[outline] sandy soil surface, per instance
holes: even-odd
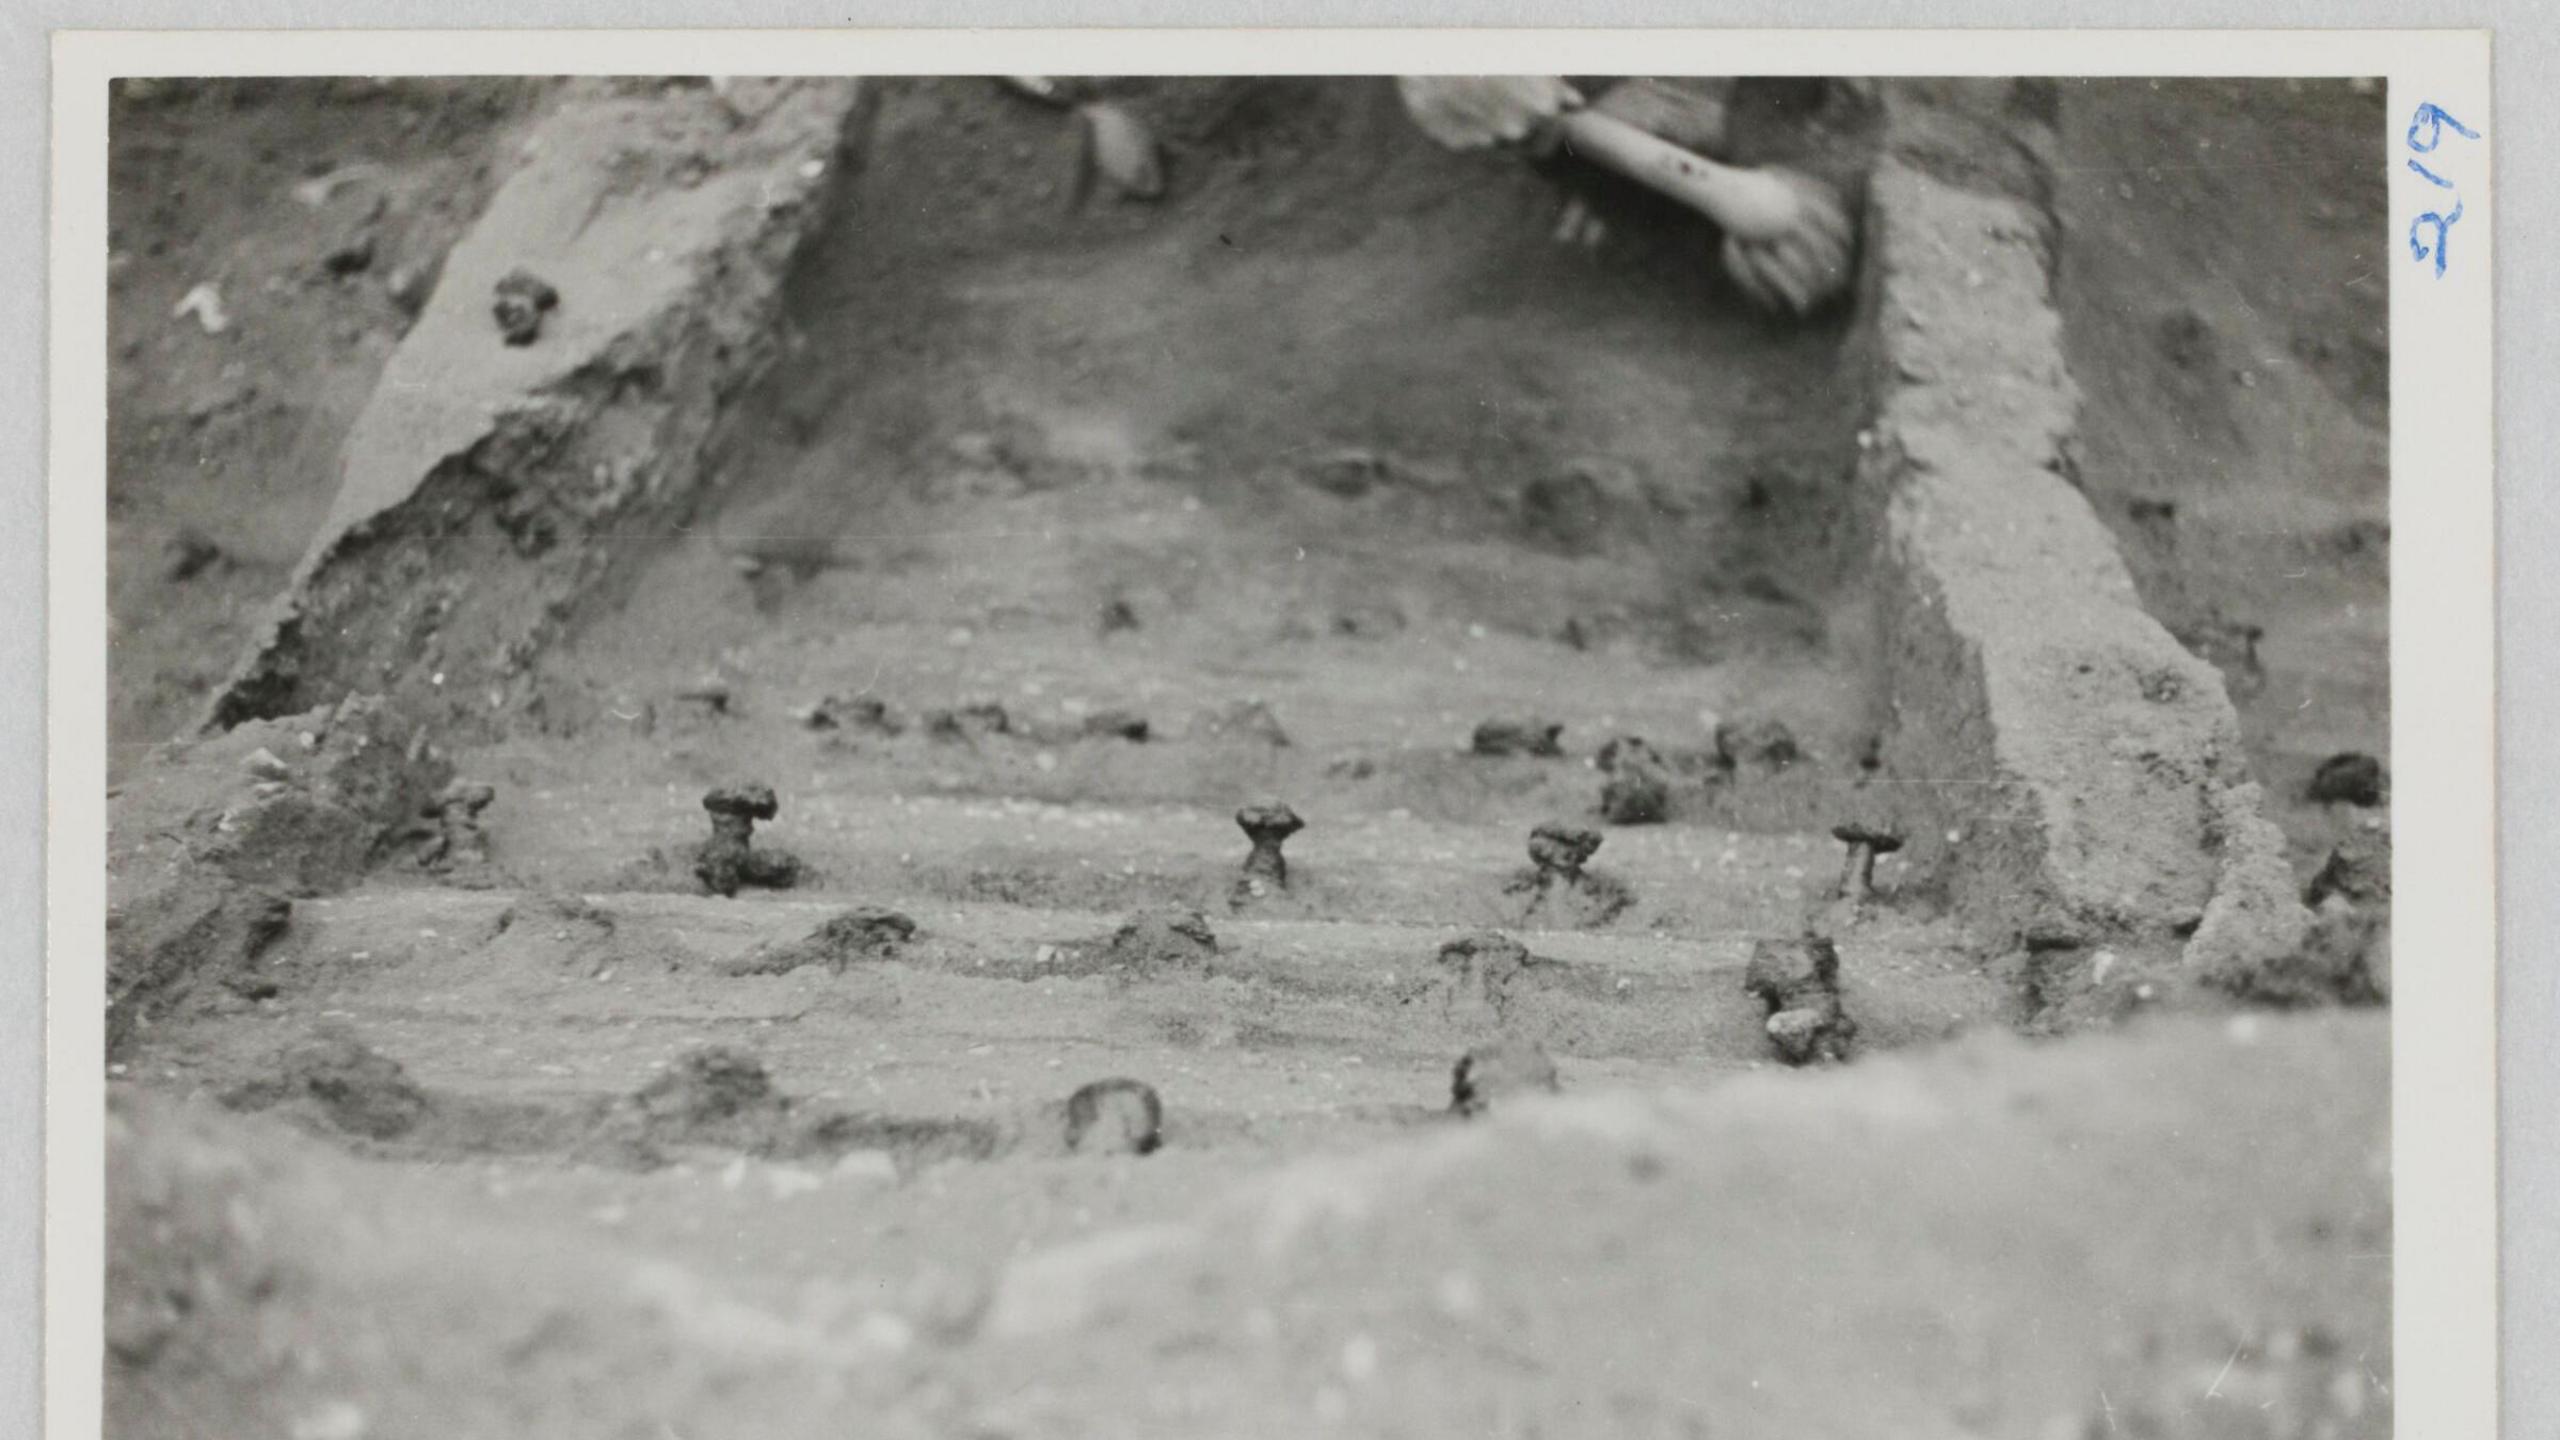
[[[1796,329],[1756,319],[1713,271],[1702,229],[1600,186],[1613,237],[1596,254],[1550,243],[1558,179],[1501,156],[1451,160],[1412,133],[1383,84],[1173,82],[1112,89],[1167,139],[1167,194],[1141,203],[1090,185],[1067,114],[982,81],[890,83],[842,213],[791,282],[787,358],[738,414],[712,496],[674,533],[636,536],[615,593],[537,664],[538,701],[452,758],[495,792],[467,854],[399,858],[352,893],[304,901],[260,963],[139,1037],[116,1064],[109,1401],[119,1435],[784,1434],[1209,1434],[2351,1437],[2389,1433],[2387,1027],[2378,1016],[2189,1020],[2035,1046],[2009,1035],[2018,986],[1882,862],[1864,908],[1837,907],[1838,842],[1871,791],[1858,586],[1837,548],[1858,416],[1838,318]],[[2066,96],[2063,298],[2091,408],[2081,466],[2164,620],[2223,614],[2265,626],[2262,686],[2240,691],[2257,760],[2292,796],[2331,748],[2383,748],[2382,542],[2376,323],[2325,277],[2370,205],[2340,186],[2362,98],[2315,87],[2150,112],[2134,90]],[[185,715],[328,503],[328,458],[400,324],[386,273],[447,243],[496,172],[529,94],[395,90],[338,99],[216,90],[120,101],[116,313],[116,738],[155,739]],[[1777,1063],[1754,963],[1819,917],[1836,933],[1855,1063],[1805,1075]],[[2195,138],[2243,151],[2273,133],[2332,169],[2275,181],[2311,239],[2238,260]],[[756,780],[780,797],[752,843],[796,858],[791,887],[701,894],[705,790]],[[1854,172],[1866,142],[1855,118],[1776,85],[1743,95],[1743,148]],[[1453,1116],[1453,1061],[1494,1036],[1543,1047],[1564,1099],[1505,1090],[1485,1124]],[[363,157],[377,254],[333,278],[320,224],[293,182]],[[1662,819],[1605,823],[1603,747],[1632,734],[1657,753]],[[1236,808],[1274,798],[1304,816],[1280,879],[1245,875]],[[2251,514],[2341,558],[2315,582],[2279,579],[2230,529]],[[1069,1100],[1109,1077],[1143,1079],[1163,1104],[1160,1150],[1109,1155],[1128,1099]],[[1531,865],[1537,824],[1588,826],[1602,841],[1581,879]],[[2289,800],[2280,811],[2308,863],[2367,812]],[[217,270],[235,323],[217,336],[166,307]],[[206,217],[173,196],[188,165],[248,168]],[[1471,753],[1484,721],[1557,734],[1552,753]],[[224,554],[175,579],[164,548],[188,524]],[[1510,1051],[1473,1071],[1487,1087],[1547,1088]]]
[[[2341,751],[2389,758],[2388,238],[2379,224],[2386,176],[2371,139],[2383,130],[2384,96],[2340,82],[2173,82],[2066,83],[2056,206],[2065,226],[2060,289],[2071,367],[2083,390],[2081,481],[2117,534],[2149,608],[2194,651],[2224,669],[2257,773],[2306,881],[2343,836],[2387,834],[2388,808],[2322,804],[2307,793],[2317,766]]]
[[[110,768],[118,776],[138,751],[182,732],[237,658],[266,602],[280,591],[336,492],[339,447],[441,259],[511,162],[505,139],[542,94],[540,82],[340,80],[317,86],[268,81],[124,85],[114,101],[109,160],[109,398]],[[222,329],[173,312],[198,286],[213,286]]]

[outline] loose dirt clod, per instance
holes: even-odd
[[[751,1053],[729,1046],[709,1045],[688,1052],[634,1094],[634,1100],[646,1114],[684,1126],[700,1126],[724,1121],[779,1102],[779,1097],[762,1062]]]
[[[1454,1026],[1498,1030],[1507,1014],[1513,985],[1536,961],[1517,939],[1497,931],[1483,931],[1451,939],[1440,946],[1436,954],[1443,1019]]]
[[[2353,838],[2336,845],[2304,890],[2303,903],[2316,909],[2334,895],[2356,904],[2388,903],[2392,893],[2390,849],[2387,838],[2368,841]]]
[[[1834,897],[1853,906],[1865,903],[1872,895],[1874,862],[1877,856],[1897,852],[1905,844],[1901,836],[1881,827],[1860,822],[1851,822],[1833,828],[1832,834],[1849,848]]]
[[[1112,1078],[1089,1083],[1076,1090],[1066,1102],[1066,1146],[1073,1153],[1147,1155],[1160,1148],[1163,1111],[1161,1099],[1151,1086],[1132,1078]]]
[[[1628,736],[1611,740],[1600,751],[1597,762],[1608,778],[1604,784],[1599,806],[1605,822],[1620,825],[1663,823],[1669,817],[1671,768],[1661,755],[1639,737]]]
[[[377,1052],[346,1031],[329,1028],[285,1049],[273,1059],[274,1075],[235,1087],[223,1095],[224,1104],[241,1111],[288,1107],[340,1131],[375,1140],[394,1140],[414,1129],[432,1110],[431,1102],[398,1062]]]
[[[1135,974],[1148,974],[1171,970],[1205,971],[1217,957],[1219,943],[1203,914],[1174,907],[1141,911],[1119,927],[1107,941],[1103,952],[1114,969]]]
[[[1267,703],[1260,700],[1242,700],[1217,710],[1203,711],[1194,722],[1194,733],[1213,738],[1242,740],[1264,744],[1274,748],[1285,748],[1293,742]]]
[[[902,733],[904,726],[888,709],[884,701],[868,696],[845,696],[829,695],[803,714],[802,724],[810,730],[837,731],[893,736]]]
[[[970,704],[928,712],[924,721],[925,732],[936,740],[957,742],[974,740],[986,736],[1010,734],[1012,729],[1011,717],[1003,706],[995,702],[976,702]]]
[[[1530,540],[1567,554],[1584,554],[1596,548],[1602,536],[1609,502],[1596,477],[1589,470],[1576,467],[1557,474],[1536,477],[1521,485],[1516,502],[1520,527]]]
[[[166,579],[172,583],[184,583],[220,563],[228,563],[229,556],[219,545],[201,532],[192,528],[183,528],[171,537],[164,548]]]
[[[665,1162],[669,1152],[695,1146],[754,1154],[786,1153],[806,1147],[790,1100],[777,1090],[760,1058],[736,1047],[715,1044],[697,1047],[677,1057],[663,1072],[604,1110],[581,1145],[582,1154],[646,1168]]]
[[[519,267],[496,283],[492,312],[506,344],[517,347],[530,346],[538,338],[545,316],[560,304],[557,288]]]
[[[1452,1075],[1452,1111],[1468,1119],[1487,1114],[1497,1103],[1510,1096],[1559,1092],[1561,1087],[1556,1065],[1543,1047],[1531,1042],[1505,1038],[1469,1049],[1457,1062]]]
[[[448,784],[425,815],[436,827],[418,852],[421,866],[438,871],[482,865],[488,862],[488,842],[478,816],[495,800],[495,788],[487,784],[456,779]]]
[[[285,896],[205,870],[191,872],[143,892],[111,909],[106,923],[110,957],[108,1027],[110,1054],[118,1052],[147,1012],[180,998],[204,978],[224,980],[243,975],[290,927],[293,905]]]
[[[1252,849],[1243,862],[1239,891],[1258,896],[1269,890],[1288,889],[1287,868],[1281,845],[1305,826],[1303,820],[1285,804],[1271,803],[1245,807],[1236,812],[1236,822],[1251,841]]]
[[[2379,806],[2383,800],[2384,772],[2381,763],[2373,756],[2360,752],[2341,752],[2323,761],[2316,770],[2308,788],[2308,798],[2317,803],[2345,803],[2363,807]]]
[[[369,268],[375,257],[377,241],[373,230],[365,228],[344,236],[329,247],[322,256],[322,269],[330,277],[343,277],[359,273]]]
[[[1763,940],[1755,942],[1744,980],[1745,990],[1763,1003],[1769,1013],[1765,1028],[1781,1060],[1798,1067],[1815,1060],[1846,1061],[1858,1028],[1842,1006],[1838,980],[1839,960],[1835,944],[1825,936],[1813,935],[1793,940]]]
[[[2181,307],[2163,314],[2158,323],[2158,337],[2161,353],[2174,367],[2190,373],[2201,373],[2213,369],[2219,353],[2217,339],[2208,321],[2193,309]]]
[[[729,975],[777,975],[810,965],[822,965],[839,974],[858,960],[893,958],[900,946],[913,939],[918,927],[909,916],[883,907],[865,906],[831,917],[804,936],[789,942],[764,944],[721,965],[720,972]]]
[[[2205,982],[2238,1000],[2283,1010],[2330,1005],[2369,1005],[2388,1002],[2390,990],[2389,908],[2384,905],[2357,905],[2334,895],[2319,905],[2299,947],[2292,953],[2264,963],[2208,974]]]
[[[726,715],[731,713],[733,694],[728,682],[716,676],[712,676],[677,690],[675,698],[680,701],[697,705],[714,715]]]
[[[1150,738],[1151,726],[1145,717],[1124,709],[1113,708],[1094,712],[1083,718],[1081,729],[1084,735],[1097,738],[1115,738],[1135,743],[1143,743]]]
[[[1360,447],[1341,447],[1319,454],[1300,468],[1301,479],[1316,488],[1345,499],[1355,499],[1394,480],[1397,467],[1392,459],[1376,451]]]
[[[711,893],[733,897],[741,886],[784,889],[796,884],[801,869],[798,857],[782,851],[755,851],[750,843],[755,822],[778,815],[778,801],[770,785],[752,784],[711,790],[703,797],[703,808],[711,814],[712,836],[698,848],[693,873]]]
[[[1493,719],[1478,724],[1471,735],[1471,753],[1488,756],[1520,755],[1548,758],[1561,756],[1560,737],[1564,725],[1539,719]]]
[[[1727,771],[1737,770],[1747,764],[1771,771],[1782,771],[1803,757],[1793,733],[1781,721],[1765,719],[1743,722],[1722,722],[1717,725],[1715,735],[1719,763]]]

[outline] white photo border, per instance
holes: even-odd
[[[2396,929],[2403,976],[2392,1009],[2397,1427],[2428,1439],[2495,1435],[2498,1425],[2496,532],[2492,468],[2493,117],[2488,32],[2439,30],[1342,30],[1222,29],[315,31],[56,32],[53,40],[49,377],[47,1003],[44,1274],[46,1434],[97,1435],[102,1421],[106,604],[104,523],[107,81],[116,76],[407,74],[1412,73],[2376,76],[2388,81],[2391,196],[2391,653]],[[2442,277],[2414,254],[2407,235],[2447,192],[2403,165],[2416,106],[2433,104],[2479,133],[2443,158],[2460,166],[2462,218]]]

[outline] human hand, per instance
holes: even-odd
[[[1828,185],[1795,172],[1774,169],[1747,173],[1770,182],[1754,189],[1755,205],[1735,208],[1745,223],[1728,226],[1721,254],[1725,269],[1750,299],[1767,310],[1784,310],[1799,316],[1849,285],[1855,227],[1838,192]]]

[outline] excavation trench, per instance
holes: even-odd
[[[1069,116],[985,81],[889,81],[803,110],[846,117],[834,147],[779,280],[719,279],[771,328],[743,337],[715,310],[675,332],[778,358],[714,415],[624,341],[603,346],[702,447],[697,474],[658,464],[662,497],[494,562],[470,524],[441,533],[410,514],[463,503],[442,479],[327,544],[454,563],[424,621],[430,676],[393,676],[394,708],[436,720],[462,796],[372,881],[432,944],[339,944],[310,908],[245,1007],[218,1002],[186,1049],[220,1072],[221,1028],[330,991],[340,1014],[385,1010],[493,1094],[547,1029],[604,1007],[636,1017],[577,1063],[592,1105],[666,1061],[664,1028],[693,1015],[831,1046],[945,1029],[972,1056],[1006,1035],[1061,1069],[1086,1033],[1127,1066],[1314,1054],[1364,1058],[1425,1106],[1473,1027],[1663,1076],[1791,1058],[1742,980],[1754,948],[1818,930],[1838,943],[1850,1033],[1874,1049],[2117,1002],[2092,987],[2145,983],[2140,916],[2075,914],[2009,744],[2085,722],[2010,703],[2010,662],[1961,594],[1980,558],[1931,548],[1945,508],[1992,503],[2005,479],[1927,469],[1930,364],[1909,338],[1951,285],[1926,250],[2018,205],[1883,158],[1863,295],[1802,325],[1766,320],[1722,276],[1703,222],[1553,162],[1448,155],[1413,132],[1379,81],[1149,81],[1119,94],[1165,141],[1168,187],[1146,200],[1095,187]],[[1815,87],[1743,85],[1733,113],[1741,151],[1863,182],[1913,114],[1964,116],[1965,92],[1876,106]],[[795,973],[743,952],[706,956],[685,931],[773,891],[818,905],[899,907],[921,941]],[[510,940],[458,889],[710,906],[605,933],[584,965],[509,969]],[[470,668],[436,625],[506,623],[473,608],[471,566],[573,576],[540,633]],[[1199,965],[1130,965],[1097,936],[1167,906],[1259,937]],[[1451,994],[1431,955],[1465,932],[1522,933],[1536,961],[1494,993]],[[1249,866],[1232,815],[1276,802],[1304,820]],[[2026,252],[1981,298],[2039,313],[2044,272]],[[960,1125],[991,1096],[942,1070],[917,1095]],[[1603,219],[1597,251],[1550,238],[1560,193]],[[1959,357],[1996,387],[2015,357],[1979,347]],[[1845,854],[1833,827],[1911,840]],[[430,350],[477,321],[429,314]]]
[[[1741,1176],[1799,1167],[1784,1213],[1837,1202],[1836,1170],[1940,1124],[1895,1067],[2020,1065],[1999,1048],[1890,1060],[1973,1032],[2113,1020],[2282,946],[2300,910],[2244,777],[2221,680],[2152,622],[2069,474],[2077,403],[2055,337],[2045,129],[2032,87],[1742,85],[1737,148],[1839,177],[1865,199],[1859,293],[1802,325],[1761,318],[1719,272],[1702,223],[1553,163],[1437,150],[1379,80],[1144,81],[1101,85],[1164,142],[1161,195],[1117,195],[1066,111],[976,78],[574,95],[542,186],[506,185],[389,376],[500,354],[482,283],[529,253],[562,299],[455,404],[430,403],[433,445],[387,420],[275,626],[212,707],[235,727],[140,771],[118,799],[120,1089],[176,1090],[295,1124],[396,1178],[404,1202],[786,1301],[816,1271],[898,1283],[900,1314],[981,1313],[934,1286],[1114,1224],[1104,1249],[1195,1221],[1240,1172],[1287,1165],[1274,1213],[1361,1193],[1364,1175],[1517,1147],[1516,1090],[1714,1092],[1769,1127]],[[2271,1061],[2203,1026],[2037,1050],[2093,1075],[2054,1104],[1967,1108],[1985,1132],[2214,1088],[2198,1077]],[[656,125],[685,135],[704,171],[577,178]],[[579,184],[605,237],[672,273],[602,300]],[[1679,1160],[1675,1137],[1594,1169],[1640,1188]],[[1597,250],[1551,238],[1566,196],[1602,219]],[[1743,1075],[1848,1060],[1827,1082]],[[2272,1115],[2281,1086],[2231,1083]],[[128,1098],[137,1126],[187,1126]]]
[[[1068,119],[980,80],[882,83],[855,104],[831,189],[772,300],[771,370],[715,418],[692,496],[593,536],[547,637],[476,670],[429,630],[435,675],[394,679],[401,709],[428,712],[475,809],[431,822],[377,874],[349,923],[312,901],[253,982],[195,1016],[177,1068],[237,1089],[238,1033],[302,1011],[348,1014],[391,1057],[501,1109],[515,1086],[563,1091],[549,1118],[486,1125],[494,1149],[578,1151],[589,1111],[639,1084],[703,1026],[762,1046],[793,1093],[842,1089],[859,1046],[939,1033],[966,1056],[1006,1045],[1046,1069],[1366,1065],[1376,1087],[1316,1107],[1344,1121],[1445,1107],[1450,1060],[1487,1032],[1672,1084],[1776,1059],[1742,974],[1755,942],[1835,931],[1867,1046],[1888,1048],[2016,1018],[2011,984],[1925,876],[1884,855],[1865,899],[1844,900],[1838,823],[1894,824],[1857,432],[1873,401],[1852,305],[1793,326],[1758,315],[1721,274],[1703,222],[1573,171],[1434,148],[1379,81],[1156,82],[1123,97],[1158,125],[1172,165],[1161,198],[1084,197]],[[1874,110],[1775,84],[1738,95],[1739,142],[1857,183],[1878,139]],[[805,926],[805,906],[897,906],[922,933],[887,953],[776,974],[743,944],[700,942],[728,909]],[[968,1127],[1049,1085],[985,1060],[926,1068],[895,1110]],[[1106,939],[1134,913],[1196,911],[1230,938],[1201,965],[1126,965]],[[625,917],[552,959],[525,964],[503,919],[545,893]],[[706,794],[773,795],[739,859],[705,900]],[[1498,983],[1440,973],[1439,947],[1466,932],[1521,933],[1535,963]],[[1238,808],[1273,800],[1306,817],[1280,871],[1244,873]],[[1255,1078],[1187,1116],[1188,1135],[1252,1138],[1279,1121]],[[1597,251],[1550,239],[1559,193],[1583,200],[1609,229]],[[1550,874],[1532,832],[1588,827],[1597,854]],[[1605,797],[1636,779],[1654,796],[1624,825]],[[577,548],[566,535],[516,561],[539,577]],[[563,1074],[527,1081],[524,1057],[563,1045]],[[420,534],[396,509],[373,545]],[[456,564],[492,563],[466,534]]]

